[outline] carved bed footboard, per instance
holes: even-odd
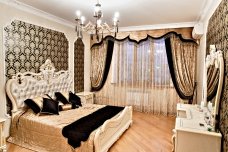
[[[123,134],[125,130],[129,128],[129,127],[132,123],[132,107],[130,106],[126,106],[119,116],[114,119],[107,120],[96,132],[94,140],[95,150],[97,152],[107,152],[110,147],[111,147],[113,143],[117,141],[122,134]]]

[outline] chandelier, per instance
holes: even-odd
[[[90,20],[85,26],[85,17],[83,16],[81,16],[81,12],[79,11],[80,10],[76,11],[76,17],[75,22],[76,20],[76,26],[75,30],[77,34],[77,37],[83,38],[82,31],[84,31],[90,34],[92,41],[94,37],[94,35],[98,42],[101,34],[103,39],[103,33],[109,33],[113,32],[114,33],[114,37],[116,37],[116,35],[118,32],[119,14],[117,11],[114,15],[113,21],[113,25],[110,27],[105,21],[103,24],[102,20],[103,14],[101,9],[101,5],[98,0],[96,5],[95,6],[94,13],[93,17],[95,18],[95,23],[90,22]]]

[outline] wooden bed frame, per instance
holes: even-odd
[[[72,90],[73,79],[72,78],[68,71],[63,71],[55,72],[55,68],[50,60],[46,60],[46,61],[40,68],[40,73],[27,72],[23,73],[18,73],[6,82],[6,92],[8,96],[12,103],[12,109],[11,113],[12,115],[12,119],[19,113],[25,109],[24,101],[29,98],[32,98],[46,94],[48,94],[53,97],[55,92],[64,92]],[[110,119],[105,122],[101,127],[97,129],[94,140],[95,152],[106,152],[112,145],[123,133],[132,123],[132,106],[126,106],[119,116],[114,119]]]

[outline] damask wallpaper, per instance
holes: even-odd
[[[39,72],[39,67],[44,63],[46,59],[51,59],[57,71],[62,70],[68,70],[68,41],[64,34],[60,32],[49,29],[17,20],[15,20],[9,25],[4,28],[4,40],[5,62],[5,72],[6,80],[10,78],[15,74],[19,72],[31,71],[34,72]],[[8,111],[10,108],[8,102]]]
[[[74,78],[75,92],[80,92],[84,91],[84,45],[81,38],[79,38],[75,41],[74,46]]]
[[[215,44],[217,49],[221,49],[224,53],[225,67],[225,76],[224,87],[221,100],[220,109],[220,129],[222,133],[223,137],[223,141],[222,145],[223,149],[222,152],[227,152],[228,150],[228,72],[228,23],[228,0],[222,0],[222,1],[217,9],[210,19],[209,22],[207,36],[207,47],[208,49],[210,44]]]

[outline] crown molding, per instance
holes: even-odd
[[[196,21],[199,22],[200,22],[200,21],[202,17],[202,16],[207,8],[208,7],[208,3],[209,3],[213,0],[203,0],[203,2],[200,10],[201,10],[198,14],[197,18],[196,16]]]
[[[208,21],[209,19],[215,11],[217,7],[218,7],[222,0],[208,0],[207,3],[206,3],[204,8],[200,15],[201,15],[199,19],[199,23],[200,22]]]
[[[5,4],[13,7],[26,12],[42,17],[47,19],[58,23],[69,27],[74,28],[74,23],[68,21],[54,15],[48,13],[41,10],[25,4],[17,1],[18,0],[0,0],[0,3],[4,3]]]
[[[74,28],[74,23],[48,13],[41,10],[33,7],[29,5],[27,5],[16,0],[0,0],[0,3],[3,3],[24,11],[28,12],[33,14],[47,19],[58,23],[69,27]],[[149,30],[160,29],[175,28],[190,27],[194,27],[194,25],[198,22],[183,22],[179,23],[175,23],[163,24],[145,25],[136,26],[120,27],[119,28],[120,31],[132,31]],[[197,20],[199,21],[207,17],[205,17],[207,13],[213,5],[215,2],[212,1],[214,0],[210,0],[204,8],[201,14],[201,15],[198,16]],[[217,0],[215,1],[220,1],[221,3],[221,0]]]
[[[180,22],[182,23],[177,23],[161,24],[148,25],[136,26],[120,27],[119,30],[122,31],[133,31],[148,30],[163,29],[172,28],[176,28],[191,27],[195,27],[193,26],[197,23],[195,22]]]

